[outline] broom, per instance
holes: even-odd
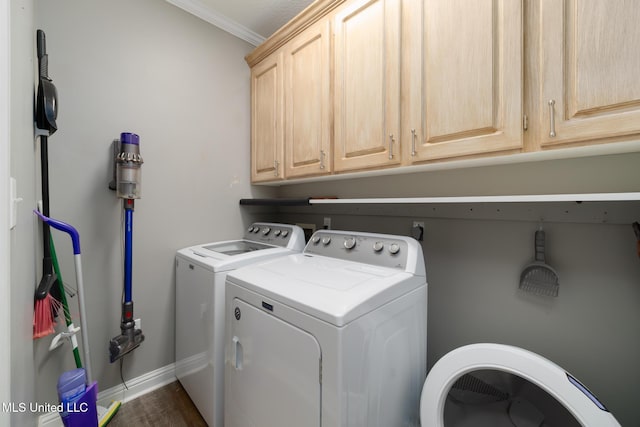
[[[46,52],[46,46],[45,33],[41,30],[37,30],[37,54],[39,74],[39,81],[37,89],[35,118],[36,124],[36,135],[40,135],[40,143],[42,198],[42,214],[49,216],[49,187],[48,164],[48,137],[57,130],[57,91],[48,75],[48,56]],[[43,224],[42,228],[43,240],[43,276],[35,292],[35,301],[33,327],[34,325],[33,338],[36,339],[54,333],[55,318],[61,303],[51,296],[50,292],[57,279],[53,271],[50,249],[50,230],[48,224]],[[57,288],[52,291],[57,293]]]
[[[33,338],[37,339],[54,333],[55,318],[60,307],[61,303],[50,294],[50,292],[57,279],[53,269],[50,248],[50,243],[51,237],[49,225],[45,223],[42,225],[43,245],[43,276],[36,290],[35,295],[33,327]],[[42,210],[44,215],[49,216],[48,165],[48,151],[47,136],[41,135],[41,151],[42,187],[43,199]]]
[[[34,310],[33,327],[33,339],[40,338],[55,333],[54,327],[56,323],[55,319],[59,310],[62,305],[58,300],[53,297],[47,292],[45,296],[41,299],[36,298]]]

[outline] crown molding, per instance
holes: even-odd
[[[264,42],[265,38],[233,20],[207,6],[198,0],[165,0],[169,3],[229,33],[249,43],[254,46],[257,46]]]
[[[252,52],[245,56],[245,60],[251,68],[277,50],[303,31],[329,14],[347,0],[315,0],[311,4],[273,34],[261,44]]]

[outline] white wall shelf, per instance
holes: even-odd
[[[629,224],[640,220],[640,193],[636,192],[621,193],[557,194],[533,195],[447,197],[373,198],[343,198],[275,199],[242,199],[240,205],[251,206],[271,206],[279,212],[304,214],[353,215],[391,217],[430,218],[476,220],[541,221],[548,222],[607,224]],[[296,200],[302,203],[291,203]]]
[[[312,205],[317,204],[426,204],[489,203],[525,203],[590,202],[610,202],[633,201],[640,201],[640,192],[630,192],[626,193],[602,193],[580,194],[562,194],[528,195],[488,196],[437,197],[384,198],[351,198],[347,199],[335,198],[315,198],[311,197],[308,203]]]

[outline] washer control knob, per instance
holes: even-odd
[[[392,243],[389,247],[389,252],[394,255],[398,253],[400,250],[400,246],[396,243]]]
[[[254,228],[255,227],[251,226],[247,229],[248,234],[249,233],[253,232]]]
[[[325,246],[329,244],[331,241],[331,237],[329,236],[325,236],[327,237],[322,238],[322,242]]]
[[[260,230],[261,229],[257,226],[253,228],[253,232],[256,233],[258,233]]]
[[[314,244],[318,244],[320,240],[320,237],[318,236],[314,236],[311,238],[311,242]]]
[[[356,239],[353,237],[348,237],[350,238],[346,238],[343,244],[345,248],[349,250],[354,248],[356,245]]]
[[[274,234],[275,236],[279,236],[281,234],[281,230],[277,229],[275,231],[274,229]]]
[[[382,242],[378,241],[376,241],[373,245],[373,249],[375,252],[379,252],[383,249],[384,245]]]
[[[270,233],[271,229],[270,227],[266,227],[262,229],[262,234],[266,236],[267,235]]]
[[[282,230],[281,235],[284,239],[285,238],[288,236],[289,232],[288,230]]]

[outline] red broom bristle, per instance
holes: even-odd
[[[34,309],[33,330],[33,339],[40,338],[55,333],[54,327],[56,323],[55,319],[58,311],[62,304],[49,294],[47,296],[40,300],[36,300]]]

